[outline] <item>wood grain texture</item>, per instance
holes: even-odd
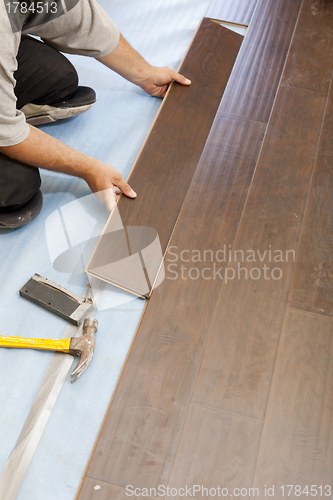
[[[224,113],[267,123],[274,100],[293,33],[302,0],[259,0],[240,51],[233,71],[221,102],[220,111]]]
[[[138,226],[152,228],[157,231],[163,255],[169,241],[179,213],[198,163],[222,96],[239,50],[243,37],[205,18],[194,39],[180,70],[185,75],[193,81],[189,88],[174,83],[140,154],[130,177],[131,186],[140,194],[134,201],[124,196],[120,199],[118,207],[120,216],[125,227]],[[117,247],[117,240],[122,246],[122,239],[115,237],[112,241],[112,233],[119,227],[117,218],[111,217],[106,225],[106,234],[101,238],[87,269],[88,273],[143,296],[149,295],[162,259],[151,264],[152,270],[148,269],[150,282],[146,290],[147,282],[139,278],[131,282],[134,271],[118,271],[121,264],[113,265],[119,258],[119,253],[123,251]],[[127,256],[135,254],[127,251],[123,254],[124,264],[128,263]],[[146,259],[153,262],[154,254]],[[151,244],[149,239],[143,248]]]
[[[326,0],[305,0],[302,6],[299,18],[282,78],[282,84],[301,87],[324,92],[328,92],[329,85],[333,66],[333,45],[332,41],[333,33],[333,2]]]
[[[185,267],[198,267],[201,276],[198,280],[173,279],[171,270],[166,269],[167,279],[154,293],[150,300],[89,467],[88,475],[110,482],[110,498],[126,490],[117,486],[156,487],[167,482],[172,470],[172,484],[178,484],[184,475],[202,477],[192,453],[201,465],[212,456],[205,443],[204,435],[215,444],[222,432],[220,451],[228,459],[237,447],[237,428],[250,448],[248,459],[258,438],[255,429],[261,422],[254,422],[253,441],[248,440],[248,427],[238,427],[236,422],[251,421],[229,415],[231,436],[235,436],[235,448],[231,443],[214,410],[204,420],[210,424],[201,429],[194,409],[199,407],[190,401],[212,319],[216,310],[213,326],[195,394],[204,404],[263,420],[293,264],[292,259],[287,263],[276,263],[284,271],[282,280],[242,280],[231,280],[223,287],[219,302],[215,308],[222,281],[217,274],[216,280],[205,280],[201,275],[208,262],[183,263]],[[171,243],[178,255],[183,250],[220,250],[225,244],[227,248],[264,250],[296,248],[326,96],[308,90],[283,87],[280,91],[242,221],[238,228],[256,162],[265,125],[223,115],[221,107],[183,206]],[[276,82],[276,71],[281,71],[286,53],[287,42],[300,2],[274,1],[261,2],[262,28],[252,47],[248,38],[248,55],[252,54],[247,71],[252,81],[246,85],[247,96],[238,95],[245,106],[245,116],[266,118],[269,114],[274,98],[269,83]],[[331,468],[331,456],[322,443],[328,438],[327,427],[331,422],[327,417],[327,408],[319,396],[315,403],[324,407],[323,428],[320,432],[319,409],[311,427],[320,444],[319,455]],[[299,441],[293,442],[292,432],[300,422],[291,418],[283,449],[278,449],[276,467],[297,455]],[[327,385],[323,391],[324,378],[320,374],[319,394],[328,400],[332,362],[324,350],[318,356],[329,373]],[[274,377],[274,387],[283,406],[288,388],[287,379],[283,379],[284,394],[277,393],[279,378]],[[237,107],[237,79],[226,92],[234,91],[232,108],[241,112],[241,104]],[[260,468],[266,475],[259,475],[257,467],[256,484],[268,480],[273,468]],[[306,420],[307,414],[302,395],[299,400],[301,406],[294,407],[295,413]],[[248,273],[254,266],[270,265],[264,257],[263,263],[245,263]],[[198,453],[191,439],[193,429],[198,429]],[[313,340],[325,328],[319,322],[312,332]],[[270,9],[281,9],[280,19],[270,16]],[[184,462],[176,455],[179,439]],[[262,452],[269,462],[269,447],[266,443]],[[180,271],[180,260],[175,265],[171,261],[173,271]],[[299,377],[295,383],[307,376],[303,366]],[[218,431],[209,438],[209,425]],[[298,373],[290,370],[289,381]],[[214,455],[212,469],[220,458]],[[86,500],[83,489],[78,500]],[[287,341],[282,337],[286,357]],[[316,454],[314,437],[310,442]],[[235,459],[235,470],[242,464]],[[208,477],[209,471],[203,470],[203,476]],[[297,391],[293,385],[291,393],[296,395]],[[176,456],[177,468],[172,468]],[[240,74],[237,60],[235,70]],[[226,264],[217,262],[219,268]]]
[[[333,151],[332,135],[333,127],[333,86],[331,86],[325,116],[314,173],[309,192],[309,197],[306,209],[291,287],[288,302],[290,307],[333,317],[333,271],[332,267],[333,257]]]
[[[256,461],[262,427],[261,423],[191,404],[189,410],[172,471],[168,486],[178,489],[194,485],[203,486],[207,489],[196,492],[195,497],[200,498],[212,499],[218,497],[218,486],[221,490],[220,499],[222,495],[222,488],[227,488],[231,495],[233,488],[250,488]],[[209,492],[212,487],[215,491]]]
[[[241,24],[248,26],[255,8],[258,0],[213,0],[206,14],[206,17],[218,20]]]
[[[88,475],[122,486],[133,484],[137,487],[154,487],[167,483],[203,352],[203,348],[213,316],[221,282],[219,275],[214,279],[187,279],[174,279],[174,271],[180,272],[181,260],[170,271],[169,266],[174,257],[168,254],[166,262],[166,279],[152,294],[112,405],[107,417],[88,470]],[[218,250],[224,245],[233,243],[257,159],[264,129],[262,124],[221,116],[216,118],[197,170],[183,206],[172,239],[173,252],[179,255],[182,250],[199,250],[202,254],[205,249]],[[202,261],[195,264],[201,272],[208,262]]]
[[[133,491],[130,487],[126,493],[126,488],[122,488],[118,486],[101,481],[97,481],[94,479],[86,477],[83,484],[80,494],[80,500],[127,500],[130,496]],[[148,500],[155,500],[156,497],[150,496],[146,494],[143,496]],[[94,490],[95,486],[100,486],[100,489]],[[138,498],[138,496],[133,495],[133,498]]]
[[[318,92],[281,86],[273,111],[234,247],[239,253],[233,254],[228,276],[229,280],[225,279],[192,402],[260,420],[263,419],[282,322],[294,263],[293,255],[286,251],[296,251],[303,214],[312,171],[325,104],[325,96]],[[278,269],[271,274],[273,268],[280,268],[282,275]]]
[[[302,312],[289,310],[286,314],[283,331],[281,337],[267,409],[254,479],[254,486],[263,490],[265,485],[275,485],[275,499],[286,498],[287,494],[283,497],[280,486],[289,484],[303,487],[314,485],[333,485],[333,411],[332,407],[333,395],[333,320]],[[331,498],[331,495],[325,496],[325,489],[322,494],[313,495],[314,498]],[[296,500],[295,489],[289,497]],[[311,494],[307,496],[303,494],[300,498],[310,498]]]

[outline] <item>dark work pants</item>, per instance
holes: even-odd
[[[23,36],[21,42],[17,58],[18,62],[18,68],[14,75],[16,82],[15,92],[17,99],[17,109],[21,108],[28,103],[53,105],[73,95],[78,85],[78,77],[75,69],[68,59],[56,50],[46,44],[28,36]],[[0,212],[10,212],[27,203],[39,189],[41,182],[38,169],[24,165],[0,153]]]

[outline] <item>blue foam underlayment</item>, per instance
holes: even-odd
[[[94,314],[99,322],[94,359],[87,372],[73,385],[67,378],[50,418],[17,498],[21,500],[73,500],[81,479],[144,307],[144,300],[137,298],[126,299],[126,293],[111,288],[104,293],[104,305]],[[60,338],[65,330],[66,322],[20,297],[17,290],[36,272],[80,294],[87,280],[85,273],[66,273],[53,269],[52,241],[49,224],[44,226],[49,216],[65,205],[89,194],[89,189],[83,180],[59,174],[42,171],[44,203],[42,211],[38,218],[27,226],[14,231],[4,229],[0,233],[0,264],[1,286],[0,290],[1,334],[53,338]],[[93,87],[97,94],[97,102],[90,111],[76,118],[43,127],[44,131],[80,150],[114,166],[126,177],[129,172],[161,103],[94,60],[86,57],[70,56],[78,71],[81,84]],[[153,65],[167,65],[177,68],[198,23],[207,10],[210,0],[101,0],[102,5],[127,39]],[[53,354],[48,352],[1,348],[0,353],[0,470],[1,472],[15,444]],[[77,212],[74,204],[73,212],[74,224],[86,235],[91,231],[90,223]],[[101,207],[96,224],[102,228],[107,217],[106,210]]]

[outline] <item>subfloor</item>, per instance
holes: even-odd
[[[146,307],[124,370],[106,416],[77,498],[105,500],[144,496],[150,498],[193,496],[203,498],[240,496],[244,498],[332,498],[333,484],[333,275],[332,266],[333,220],[333,97],[332,78],[333,56],[333,2],[325,0],[266,0],[234,2],[230,1],[212,3],[208,17],[245,24],[249,27],[173,234],[165,261],[166,279],[153,293]]]

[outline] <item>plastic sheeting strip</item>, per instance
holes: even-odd
[[[60,353],[55,353],[45,374],[16,444],[14,449],[7,462],[0,478],[0,496],[1,500],[15,500],[42,435],[55,404],[59,394],[74,360],[73,356]],[[82,332],[82,324],[78,327],[68,324],[63,334],[62,338],[67,338],[79,336]],[[86,297],[91,294],[91,288],[88,281],[83,292],[83,296]],[[94,302],[94,311],[96,308],[96,302]]]

